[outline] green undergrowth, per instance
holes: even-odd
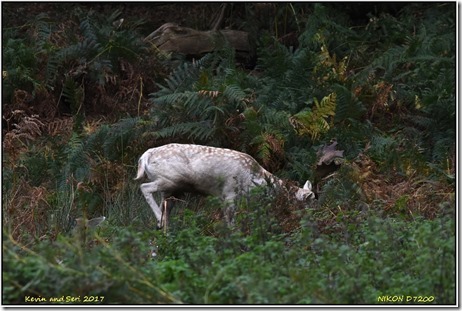
[[[256,222],[244,233],[238,229],[231,230],[218,221],[212,224],[208,215],[187,209],[181,213],[181,220],[173,218],[174,227],[166,233],[147,227],[114,225],[110,219],[86,234],[84,239],[81,234],[60,235],[55,241],[24,245],[18,244],[9,234],[4,234],[3,247],[3,279],[4,285],[3,302],[9,304],[29,304],[30,298],[46,298],[49,304],[52,297],[77,297],[94,296],[99,298],[98,304],[341,304],[380,304],[380,297],[397,295],[434,297],[433,304],[453,304],[455,300],[455,244],[454,219],[448,216],[433,220],[418,218],[410,221],[394,217],[386,217],[371,209],[343,218],[327,235],[319,216],[325,212],[315,207],[300,210],[300,227],[292,233],[284,233],[278,227],[273,214],[253,201],[251,211],[236,222],[237,229],[258,214],[262,221]],[[205,204],[211,209],[218,207],[213,200]]]

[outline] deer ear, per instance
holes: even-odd
[[[312,190],[312,185],[310,181],[308,180],[307,180],[303,187],[303,189],[308,190],[312,191],[310,190]]]

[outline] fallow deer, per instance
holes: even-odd
[[[160,192],[162,205],[165,199],[174,194],[185,192],[195,192],[220,197],[225,203],[225,219],[228,224],[232,224],[235,207],[235,199],[250,191],[253,187],[272,185],[277,188],[285,189],[293,193],[296,200],[301,201],[314,198],[314,194],[311,190],[311,184],[308,180],[302,188],[290,186],[260,166],[254,158],[247,154],[228,149],[189,144],[169,144],[149,149],[139,158],[136,180],[142,179],[145,175],[151,181],[140,185],[141,190],[157,219],[159,228],[162,227],[163,212],[154,199],[153,193]]]

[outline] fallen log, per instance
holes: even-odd
[[[180,26],[174,23],[166,23],[147,36],[144,40],[153,44],[161,51],[166,52],[175,52],[190,56],[195,56],[205,54],[224,47],[228,45],[233,48],[238,52],[250,53],[250,49],[249,36],[247,32],[227,29],[223,30],[219,30],[201,31],[190,28]]]

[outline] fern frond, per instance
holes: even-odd
[[[65,187],[69,180],[73,178],[79,181],[82,181],[88,177],[90,173],[90,163],[88,154],[85,149],[85,144],[81,136],[74,132],[68,141],[65,147],[64,152],[65,159],[64,160],[65,166],[59,182],[61,187]]]
[[[53,136],[60,135],[64,133],[68,133],[72,132],[73,124],[73,118],[69,118],[56,119],[46,124],[46,127],[48,135]]]
[[[351,90],[342,85],[338,84],[334,86],[337,102],[336,113],[335,118],[335,122],[338,123],[342,122],[346,120],[358,120],[365,114],[366,110],[362,103],[358,100]]]
[[[41,52],[46,53],[48,48],[48,42],[51,35],[52,31],[51,23],[48,21],[49,17],[46,13],[40,13],[36,18],[34,23],[36,30],[36,45],[39,49]]]
[[[274,170],[279,168],[280,163],[281,159],[285,159],[284,141],[284,137],[280,133],[272,132],[273,133],[268,132],[262,133],[254,138],[251,142],[251,146],[253,146],[256,150],[256,157],[267,169]]]
[[[64,97],[68,103],[71,108],[71,111],[75,114],[77,114],[82,106],[84,93],[83,87],[78,85],[72,78],[66,78],[66,79],[63,85],[63,89],[62,92]]]
[[[166,86],[161,86],[161,91],[157,92],[158,95],[162,95],[162,91],[167,92],[172,92],[181,91],[189,89],[192,84],[197,80],[199,71],[193,66],[191,66],[185,63],[177,68],[169,77],[170,78],[165,79]]]
[[[90,16],[86,16],[80,23],[80,29],[84,37],[87,41],[94,42],[98,42],[97,31],[94,26],[93,23],[92,18],[91,20]]]
[[[214,90],[215,91],[207,90],[200,90],[199,89],[198,94],[202,96],[206,96],[213,99],[218,97],[221,93],[220,91]]]
[[[331,94],[323,98],[320,103],[315,97],[314,102],[314,107],[310,110],[300,112],[290,118],[290,120],[293,126],[297,131],[299,135],[308,135],[314,140],[318,139],[320,135],[326,132],[330,129],[332,121],[331,119],[335,116],[336,112],[336,93],[331,93]]]
[[[176,92],[163,95],[159,96],[152,100],[155,104],[161,106],[170,105],[173,107],[186,105],[187,103],[191,101],[199,98],[199,94],[196,92],[190,91],[187,91],[183,92]]]
[[[224,97],[230,102],[232,103],[239,104],[243,102],[246,96],[246,94],[239,85],[233,84],[229,85],[225,85],[225,90],[223,92]]]
[[[102,148],[105,156],[109,159],[114,160],[119,159],[123,159],[128,150],[130,150],[130,146],[141,136],[143,128],[139,127],[139,123],[140,119],[135,117],[136,118],[125,118],[120,121],[109,128],[105,128],[102,130],[107,131],[107,133],[102,144]]]
[[[192,63],[185,62],[179,66],[171,73],[169,77],[164,80],[166,84],[157,84],[160,89],[158,92],[150,94],[153,101],[157,98],[173,92],[178,92],[187,91],[191,89],[193,85],[197,82],[204,67],[209,64],[212,58],[211,54],[208,54],[199,60]]]
[[[370,147],[368,153],[371,157],[373,159],[379,163],[384,164],[384,163],[389,164],[395,163],[397,161],[398,155],[397,147],[399,143],[395,137],[379,133],[375,133],[371,138],[370,143]]]
[[[203,141],[207,141],[214,134],[212,125],[210,121],[202,121],[200,122],[185,122],[167,127],[163,128],[152,133],[151,134],[158,138],[179,138],[184,137],[188,139]]]
[[[396,68],[405,60],[405,47],[401,46],[395,46],[390,48],[371,61],[369,65],[368,65],[358,74],[356,78],[363,83],[366,83],[367,80],[370,79],[371,75],[373,76],[377,70],[382,70],[383,74],[386,79],[391,81]]]

